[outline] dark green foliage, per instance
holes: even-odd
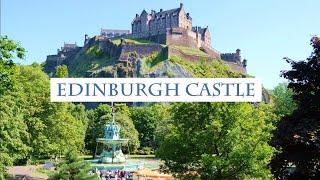
[[[139,133],[139,138],[141,145],[141,147],[152,147],[153,149],[157,149],[162,141],[164,136],[163,131],[165,131],[166,122],[168,121],[169,115],[169,105],[161,104],[155,104],[151,106],[139,107],[135,107],[131,109],[131,117],[133,121],[135,126]]]
[[[172,108],[173,121],[172,125],[169,125],[169,131],[166,135],[164,140],[158,151],[158,155],[164,162],[163,170],[183,179],[190,177],[193,179],[197,178],[206,179],[246,179],[257,178],[268,179],[270,176],[270,171],[267,166],[274,151],[268,144],[273,128],[271,121],[274,117],[269,106],[262,104],[257,107],[244,103],[178,103]]]
[[[15,91],[11,91],[1,97],[0,106],[0,155],[0,164],[5,165],[20,164],[24,164],[31,159],[54,157],[60,156],[69,150],[82,151],[84,143],[84,138],[87,120],[85,110],[82,105],[74,105],[70,103],[51,103],[49,99],[49,77],[44,73],[39,65],[34,64],[30,66],[17,66],[16,72],[13,76],[16,82],[16,86]]]
[[[283,71],[282,74],[283,77],[289,80],[288,88],[290,88],[294,93],[293,97],[298,104],[299,108],[308,111],[320,111],[320,89],[319,91],[320,83],[320,72],[319,74],[320,66],[320,41],[318,37],[312,39],[311,44],[314,50],[309,58],[305,61],[299,61],[297,62],[288,58],[284,58],[291,66],[293,70]]]
[[[288,88],[294,92],[293,97],[297,104],[297,109],[291,114],[284,116],[278,125],[278,128],[274,135],[272,143],[281,152],[273,158],[271,165],[274,176],[279,179],[319,179],[320,175],[320,41],[318,37],[314,37],[311,41],[313,48],[311,56],[304,61],[294,61],[285,57],[287,62],[291,64],[292,69],[281,73],[283,77],[289,80]]]
[[[58,169],[58,172],[55,173],[48,179],[53,180],[96,180],[99,178],[95,175],[90,175],[88,174],[91,169],[92,171],[92,168],[89,163],[79,158],[77,153],[73,151],[69,151],[66,155],[66,160],[62,163]]]
[[[88,111],[88,117],[89,121],[88,126],[86,133],[85,142],[85,148],[90,151],[94,156],[95,153],[96,143],[96,139],[104,136],[104,130],[103,128],[106,123],[111,121],[112,119],[110,106],[106,105],[100,105],[96,109]]]
[[[128,147],[130,148],[125,147],[122,149],[128,153],[133,152],[140,146],[140,143],[138,135],[138,131],[137,131],[131,118],[130,117],[130,111],[128,107],[124,104],[117,104],[115,105],[116,111],[115,118],[117,123],[118,122],[121,127],[120,135],[124,138],[128,138],[129,140]]]
[[[275,114],[279,116],[280,117],[282,117],[286,115],[290,115],[296,108],[297,106],[293,99],[293,92],[292,90],[287,88],[288,83],[281,83],[272,90],[272,95],[275,97],[273,98],[274,104]]]

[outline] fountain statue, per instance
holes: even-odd
[[[120,127],[115,121],[115,116],[113,110],[113,104],[112,106],[112,121],[111,123],[107,123],[104,127],[104,137],[102,138],[97,138],[97,142],[96,151],[99,144],[102,144],[103,149],[102,152],[99,157],[98,162],[101,163],[112,163],[110,164],[117,163],[123,163],[127,160],[121,149],[121,147],[128,144],[128,139],[124,139],[120,138]]]

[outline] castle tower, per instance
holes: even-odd
[[[85,35],[84,46],[88,43],[89,39],[89,37],[86,33]]]
[[[240,49],[236,49],[236,55],[235,53],[236,57],[235,58],[238,64],[239,63],[240,65],[241,61],[241,50]]]
[[[239,57],[240,56],[241,50],[240,49],[236,49],[236,53]]]
[[[247,67],[247,59],[245,59],[242,61],[242,65],[244,69],[245,68]]]

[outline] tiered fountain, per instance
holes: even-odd
[[[115,121],[115,117],[113,109],[113,102],[112,104],[112,121],[111,123],[107,123],[104,127],[104,137],[102,138],[97,138],[96,141],[97,142],[96,151],[97,153],[98,147],[98,146],[102,147],[102,152],[98,157],[97,159],[90,161],[92,162],[92,166],[99,169],[112,170],[123,170],[134,171],[139,169],[143,167],[143,163],[141,163],[134,161],[131,162],[127,161],[126,157],[123,153],[121,149],[121,147],[127,145],[129,140],[130,139],[124,139],[120,138],[120,127]]]
[[[103,138],[99,138],[95,141],[97,141],[97,147],[99,143],[103,145],[103,150],[99,158],[99,163],[124,163],[126,160],[125,156],[123,153],[121,149],[122,146],[127,145],[128,141],[128,139],[121,139],[119,135],[120,131],[120,126],[113,120],[112,122],[105,125],[104,133],[105,131],[105,133]]]

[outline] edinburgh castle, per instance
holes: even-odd
[[[161,9],[157,12],[153,9],[149,14],[145,9],[141,13],[135,15],[131,24],[131,30],[101,29],[100,34],[90,38],[88,35],[85,35],[84,46],[80,47],[76,44],[64,44],[64,46],[59,49],[56,55],[48,55],[45,68],[47,72],[52,72],[56,66],[62,64],[71,65],[76,63],[77,58],[82,52],[87,50],[91,47],[96,46],[109,57],[112,57],[121,63],[128,65],[129,61],[139,62],[138,60],[149,56],[155,53],[159,53],[164,54],[168,58],[172,56],[178,56],[184,59],[192,61],[197,61],[202,58],[221,59],[234,70],[242,73],[246,73],[246,61],[241,58],[240,50],[238,48],[235,53],[221,53],[213,48],[212,45],[211,35],[208,27],[193,26],[191,15],[186,11],[182,2],[179,7],[174,9],[166,10]],[[136,40],[139,41],[146,41],[151,43],[132,43]],[[200,53],[189,53],[188,50],[196,51],[196,49]],[[185,50],[181,47],[189,48],[189,49]],[[131,56],[134,51],[135,55]],[[118,41],[120,43],[114,43]]]

